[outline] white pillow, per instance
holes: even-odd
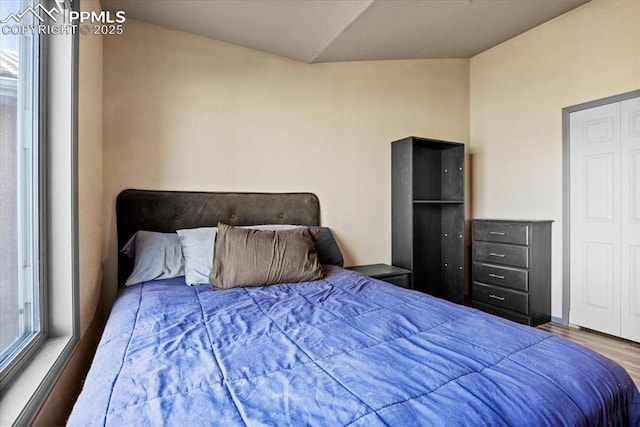
[[[200,227],[200,228],[176,230],[182,246],[182,252],[184,257],[185,267],[185,283],[190,286],[209,283],[209,274],[212,268],[214,252],[214,244],[217,231],[217,227]]]

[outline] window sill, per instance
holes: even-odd
[[[78,341],[75,337],[71,335],[47,339],[37,351],[32,360],[4,392],[0,400],[0,425],[22,425],[30,423],[63,369]]]

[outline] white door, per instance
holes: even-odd
[[[570,113],[570,258],[571,292],[570,323],[640,342],[640,97],[624,101]]]
[[[620,102],[570,113],[570,257],[571,293],[569,322],[613,335],[620,336],[621,276],[620,250],[621,244],[621,215],[620,166],[621,154],[620,131]]]
[[[621,270],[622,274],[621,283],[621,336],[625,338],[640,342],[640,97],[621,102],[621,204],[621,225],[622,229],[621,242]]]

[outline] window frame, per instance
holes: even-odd
[[[38,134],[37,149],[38,211],[32,214],[40,222],[33,237],[38,239],[38,256],[32,259],[38,262],[40,330],[6,366],[0,375],[0,424],[30,425],[79,342],[79,284],[78,164],[78,105],[79,33],[70,36],[70,92],[68,101],[70,110],[64,113],[69,139],[64,142],[70,169],[62,181],[71,185],[64,190],[71,205],[59,206],[51,191],[50,172],[57,168],[52,163],[53,127],[49,125],[55,108],[49,95],[54,85],[54,55],[50,55],[51,40],[56,34],[39,36],[38,45],[39,58],[38,71]],[[54,231],[51,225],[53,213],[61,207],[70,214],[68,225],[72,233],[67,242],[57,242],[51,235]],[[58,283],[51,273],[51,260],[60,245],[65,247],[65,261],[71,283]],[[55,5],[63,5],[68,12],[79,10],[79,0],[35,0],[50,9]],[[62,308],[56,308],[55,304],[66,297],[71,297],[71,314],[67,313],[63,328],[58,326]]]
[[[46,104],[44,85],[47,71],[47,64],[44,58],[46,51],[46,37],[32,36],[37,44],[31,54],[31,60],[37,57],[37,66],[31,71],[35,74],[29,83],[37,82],[36,93],[30,93],[31,103],[38,104],[33,107],[36,116],[32,119],[31,128],[37,132],[32,139],[31,149],[37,152],[29,155],[32,169],[38,167],[31,175],[32,192],[30,198],[35,202],[36,206],[31,206],[31,221],[37,221],[37,225],[31,224],[31,239],[37,239],[35,245],[31,241],[31,263],[33,267],[37,262],[37,289],[38,295],[31,301],[38,304],[38,330],[28,340],[26,344],[19,342],[11,345],[19,348],[12,350],[15,354],[0,373],[0,390],[4,389],[11,379],[27,360],[42,344],[47,336],[47,304],[45,290],[46,277],[43,270],[46,264],[44,247],[46,247],[45,223],[46,219],[44,192],[46,185],[44,178],[47,159],[45,157],[46,137],[44,114],[41,112]],[[23,201],[19,199],[17,208],[19,217],[23,216]],[[18,161],[24,163],[23,153],[18,153]],[[20,81],[20,73],[17,82],[18,87],[26,83]],[[18,143],[18,151],[23,147],[24,143]],[[32,271],[32,280],[36,280],[36,275]],[[19,185],[23,184],[21,176],[18,180]],[[24,227],[19,225],[20,232],[24,231]],[[37,155],[37,165],[33,160]],[[19,101],[16,108],[20,108]],[[19,123],[19,128],[24,125]]]

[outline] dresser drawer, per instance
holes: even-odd
[[[505,245],[496,243],[478,242],[474,242],[474,261],[481,261],[494,264],[507,265],[525,268],[529,267],[528,247]]]
[[[523,291],[528,291],[528,271],[520,269],[486,264],[478,262],[473,262],[473,277],[474,281],[498,285]]]
[[[475,301],[518,312],[528,314],[528,294],[493,286],[473,282],[472,297],[474,301]]]
[[[528,245],[529,226],[524,224],[514,224],[495,222],[475,222],[473,231],[475,240],[502,243],[507,243],[524,245]]]

